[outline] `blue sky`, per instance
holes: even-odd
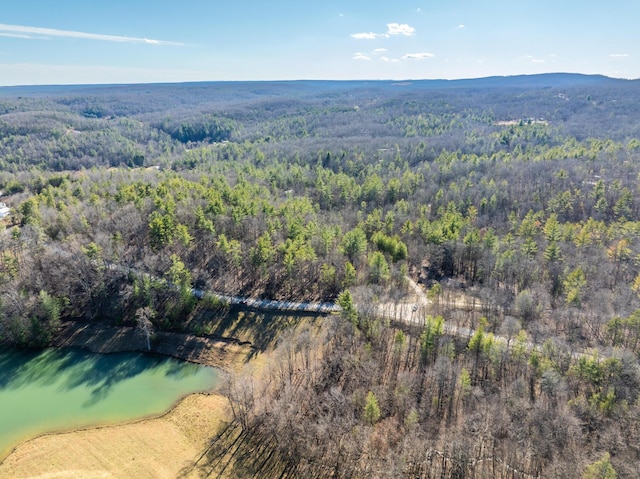
[[[620,78],[640,78],[640,1],[634,0],[602,2],[566,0],[484,0],[380,1],[373,0],[301,2],[297,1],[129,0],[92,1],[82,0],[6,0],[0,10],[0,85],[37,84],[169,82],[219,80],[362,79],[446,79],[553,72],[597,73]]]

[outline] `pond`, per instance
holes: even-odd
[[[19,442],[43,433],[67,430],[96,425],[111,424],[159,414],[167,410],[179,399],[188,394],[212,389],[218,381],[219,370],[169,358],[138,353],[95,354],[71,349],[50,349],[36,352],[11,349],[0,349],[0,461]]]

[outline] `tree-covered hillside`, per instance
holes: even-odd
[[[346,454],[346,463],[331,472],[337,477],[386,476],[359,466],[371,453],[384,462],[396,453],[410,462],[396,465],[408,477],[430,477],[428,470],[442,470],[443,477],[486,477],[487,469],[470,467],[491,451],[501,477],[566,477],[569,456],[585,467],[607,454],[621,477],[632,477],[640,458],[630,437],[611,438],[617,420],[630,432],[637,430],[640,293],[640,83],[595,77],[563,75],[459,82],[288,82],[0,89],[0,188],[11,211],[0,239],[0,334],[4,342],[46,344],[62,319],[77,318],[132,323],[144,307],[157,328],[193,330],[208,310],[226,307],[212,297],[197,302],[190,288],[246,296],[293,300],[335,301],[346,289],[359,305],[398,303],[406,293],[406,276],[421,282],[431,301],[425,313],[468,328],[546,346],[540,350],[500,350],[484,340],[423,339],[428,330],[407,332],[408,340],[382,321],[373,324],[347,315],[332,337],[351,336],[350,343],[315,342],[319,357],[304,367],[322,369],[321,379],[280,378],[284,389],[293,380],[302,398],[316,394],[317,408],[331,408],[326,401],[339,401],[346,431],[362,431],[361,440],[379,441],[371,449],[345,452],[339,442],[316,454],[323,469],[292,461],[301,477],[327,477],[325,459]],[[439,453],[441,463],[425,469],[406,466],[422,459],[400,443],[414,434],[417,442]],[[246,403],[245,427],[263,434],[280,434],[261,415]],[[279,448],[267,451],[275,458],[307,454],[306,444],[295,451]],[[605,360],[579,359],[569,352],[597,349]],[[317,420],[317,415],[287,409],[290,421]],[[454,442],[461,437],[483,433],[483,443]],[[521,436],[513,435],[513,424],[529,424]],[[461,312],[460,298],[478,305]],[[550,437],[552,451],[535,449]],[[370,404],[369,391],[377,398],[379,412]],[[563,419],[546,426],[541,416]],[[557,438],[558,427],[571,437]],[[327,359],[338,351],[337,365]]]

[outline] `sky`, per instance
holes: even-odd
[[[450,79],[557,72],[600,74],[618,78],[640,79],[640,0],[593,1],[589,0],[356,0],[352,1],[232,0],[4,0],[0,12],[0,86],[12,85],[213,81],[326,79],[339,80],[384,79]]]

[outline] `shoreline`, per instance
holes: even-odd
[[[65,479],[86,479],[95,477],[155,479],[159,477],[176,477],[182,469],[193,466],[206,448],[209,440],[227,420],[226,399],[218,394],[201,392],[189,394],[176,401],[171,408],[161,414],[118,423],[83,427],[70,430],[44,433],[21,442],[11,449],[0,461],[0,476],[18,479],[53,477]],[[149,450],[149,444],[163,444],[167,446],[162,450]],[[127,469],[121,468],[126,464]]]
[[[116,427],[129,426],[162,419],[170,415],[183,401],[192,396],[208,396],[217,395],[214,388],[207,391],[194,392],[186,394],[178,398],[170,405],[168,409],[160,413],[143,416],[138,418],[110,423],[109,422],[99,423],[67,429],[62,429],[51,431],[41,433],[35,436],[27,437],[21,440],[4,454],[0,450],[0,467],[3,465],[4,461],[20,447],[43,438],[94,431]],[[118,351],[112,353],[123,352],[129,352],[127,351]],[[99,353],[102,354],[111,354],[109,353]]]
[[[243,342],[235,339],[209,336],[198,336],[188,333],[160,331],[153,334],[151,344],[151,350],[147,349],[145,339],[136,332],[136,328],[131,326],[118,326],[102,322],[96,323],[68,320],[63,322],[60,328],[56,333],[49,347],[54,348],[77,348],[94,353],[105,354],[121,352],[138,352],[156,354],[215,368],[228,372],[239,370],[247,361],[250,353],[255,352],[250,342]]]
[[[223,374],[239,370],[247,361],[254,348],[248,343],[232,339],[197,336],[192,334],[161,331],[155,334],[149,351],[146,347],[146,341],[131,326],[117,326],[105,323],[89,323],[81,321],[64,321],[48,347],[59,349],[64,348],[74,348],[100,354],[107,354],[123,352],[140,352],[160,355],[219,369]],[[27,437],[0,456],[0,469],[4,468],[14,455],[26,450],[40,449],[35,445],[44,442],[56,442],[62,438],[68,439],[77,436],[96,436],[126,429],[152,429],[163,423],[177,422],[171,419],[184,409],[188,410],[191,403],[214,403],[224,405],[223,397],[216,393],[217,386],[210,390],[192,393],[179,398],[166,410],[159,414],[145,416],[123,422],[105,423],[64,430],[46,432],[33,437]],[[183,423],[182,427],[189,427]]]

